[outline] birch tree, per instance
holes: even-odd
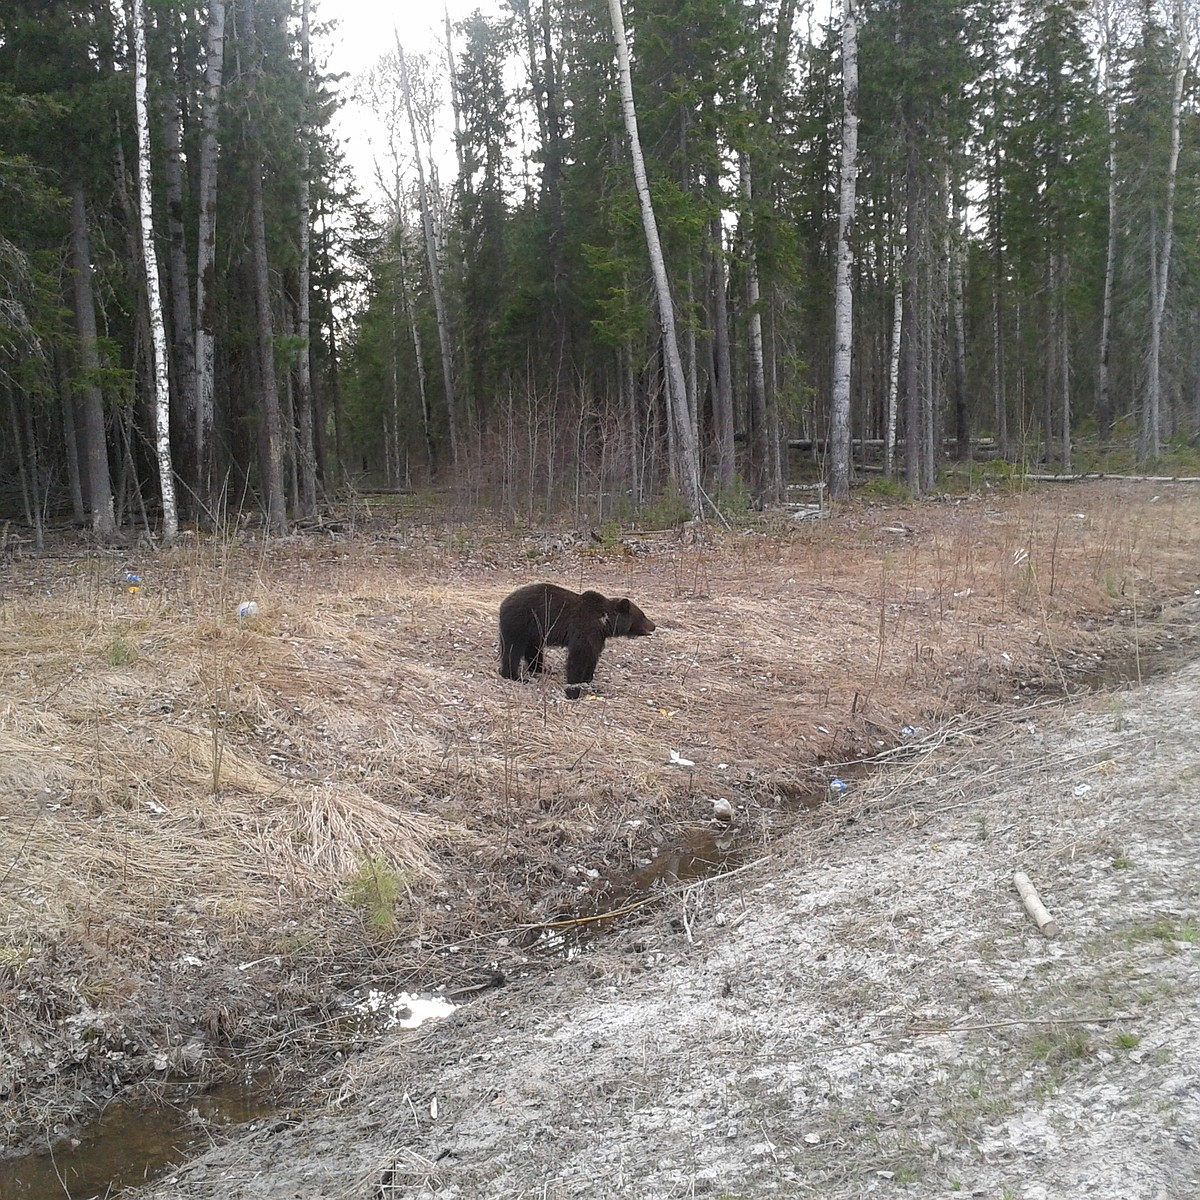
[[[301,161],[298,227],[297,337],[300,344],[297,363],[297,421],[299,428],[298,466],[300,505],[303,515],[311,519],[317,517],[317,496],[314,436],[314,412],[310,349],[311,326],[310,309],[311,268],[310,209],[311,123],[310,119],[311,97],[310,11],[309,0],[303,0],[301,27],[301,59],[303,98],[303,110],[301,134]]]
[[[898,399],[904,300],[903,267],[901,253],[897,247],[890,250],[893,274],[891,335],[889,346],[884,425],[884,471],[886,478],[893,479],[895,471],[895,452],[897,428],[897,405]]]
[[[710,223],[709,248],[713,310],[713,398],[714,422],[718,453],[718,481],[722,493],[727,493],[733,486],[736,471],[734,401],[727,293],[727,276],[723,230],[720,218],[715,216]]]
[[[1100,27],[1100,56],[1101,92],[1104,109],[1107,140],[1107,234],[1100,339],[1097,370],[1097,408],[1098,430],[1101,442],[1107,442],[1111,432],[1112,412],[1110,369],[1113,327],[1114,288],[1118,245],[1118,230],[1117,99],[1114,78],[1114,43],[1116,35],[1116,20],[1112,0],[1100,0],[1097,16]]]
[[[1158,245],[1153,220],[1151,226],[1150,283],[1150,342],[1147,354],[1147,382],[1139,449],[1141,460],[1158,458],[1161,452],[1161,354],[1163,325],[1171,263],[1174,231],[1176,185],[1180,152],[1182,97],[1189,56],[1188,26],[1184,0],[1176,0],[1175,8],[1177,47],[1170,112],[1170,137],[1166,175],[1162,241]]]
[[[961,191],[957,184],[950,180],[948,187],[952,195],[952,219],[947,229],[946,246],[946,262],[949,275],[949,298],[953,371],[953,401],[955,420],[956,454],[960,461],[971,458],[967,386],[967,354],[964,303],[965,287],[965,224]]]
[[[689,412],[683,366],[677,338],[673,304],[639,136],[632,86],[628,48],[620,0],[609,0],[608,6],[616,48],[623,117],[629,142],[634,178],[657,300],[669,404],[676,440],[676,467],[681,477],[679,481],[693,515],[700,516],[703,495],[700,476],[698,436]]]
[[[762,500],[768,492],[770,445],[766,389],[765,359],[762,326],[761,293],[754,225],[755,221],[752,171],[749,154],[743,151],[739,156],[739,178],[741,194],[745,209],[742,244],[746,282],[747,353],[748,357],[748,403],[751,444],[751,488],[757,500]]]
[[[195,310],[195,443],[198,501],[209,522],[213,520],[214,488],[214,346],[218,139],[217,132],[223,71],[225,0],[210,0],[201,139],[199,158],[197,256]]]
[[[252,65],[248,72],[248,105],[251,115],[246,122],[250,199],[249,226],[252,249],[257,336],[259,413],[261,423],[260,456],[262,499],[268,532],[281,535],[286,529],[287,513],[283,474],[283,430],[275,360],[274,327],[263,186],[265,163],[258,41],[254,0],[248,0],[245,6],[245,36]]]
[[[422,151],[412,99],[411,87],[405,51],[397,38],[397,54],[402,92],[409,124],[418,179],[418,193],[423,232],[438,331],[452,461],[457,467],[459,458],[457,410],[453,362],[453,350],[442,282],[442,277],[430,195],[427,187]]]
[[[853,330],[853,306],[852,289],[853,251],[850,237],[856,197],[858,111],[857,17],[855,0],[843,0],[842,44],[843,127],[835,293],[834,338],[831,426],[831,494],[834,500],[848,500],[851,467],[850,400]]]
[[[135,61],[135,113],[138,147],[138,190],[142,253],[146,279],[147,301],[152,340],[149,350],[153,377],[152,395],[155,418],[155,446],[163,514],[162,540],[169,546],[178,536],[178,520],[170,440],[170,394],[166,331],[159,280],[157,255],[154,238],[151,175],[151,156],[147,99],[147,61],[142,0],[133,0],[132,18]]]

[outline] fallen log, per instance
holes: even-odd
[[[1058,935],[1058,927],[1056,921],[1042,903],[1033,884],[1023,872],[1017,872],[1014,877],[1014,883],[1027,911],[1045,937],[1052,938]]]

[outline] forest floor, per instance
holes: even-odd
[[[775,517],[720,535],[547,533],[378,512],[348,532],[276,543],[198,542],[137,560],[60,550],[7,565],[0,619],[0,1092],[10,1149],[42,1148],[59,1190],[39,1192],[17,1158],[4,1196],[101,1195],[71,1183],[73,1155],[88,1151],[87,1117],[185,1093],[193,1133],[213,1143],[143,1191],[143,1197],[719,1196],[908,1194],[1111,1198],[1197,1195],[1200,1127],[1200,860],[1195,797],[1200,776],[1200,494],[1183,487],[1104,484],[884,507],[858,502],[820,520]],[[608,645],[590,698],[567,702],[556,675],[523,686],[498,679],[492,647],[496,606],[509,589],[537,577],[633,597],[659,625],[653,637]],[[206,1121],[194,1085],[250,1070],[269,1073],[274,1107],[230,1132]],[[356,1015],[369,992],[435,995],[459,1006],[448,1018],[407,1031]],[[1012,888],[1016,870],[1031,876],[1062,930],[1043,938]]]

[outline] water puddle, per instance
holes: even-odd
[[[625,894],[619,898],[626,900],[649,894],[658,886],[699,881],[711,877],[736,864],[736,838],[731,830],[697,830],[688,835],[682,844],[663,850],[648,864],[635,871],[625,887],[619,890]]]
[[[157,1104],[113,1101],[80,1132],[18,1158],[0,1161],[0,1200],[104,1200],[125,1188],[137,1188],[201,1153],[211,1142],[215,1130],[280,1117],[280,1100],[274,1078],[259,1074],[199,1091],[196,1084],[183,1081],[164,1083],[163,1092],[178,1099]],[[443,996],[367,989],[347,998],[345,1016],[329,1024],[340,1045],[389,1029],[412,1029],[450,1014],[458,1006]]]
[[[209,1127],[243,1124],[267,1116],[277,1109],[269,1087],[258,1081],[223,1084],[202,1093],[188,1095],[177,1105],[148,1106],[114,1102],[77,1137],[63,1139],[46,1149],[0,1163],[0,1196],[5,1200],[102,1200],[123,1188],[140,1186],[186,1160],[209,1142]]]

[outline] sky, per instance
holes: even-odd
[[[323,40],[329,71],[357,76],[369,70],[383,54],[393,51],[398,37],[406,52],[444,54],[445,15],[448,10],[452,24],[462,20],[478,9],[491,16],[502,12],[503,0],[317,0],[316,21],[336,17],[338,27]],[[383,134],[371,112],[353,100],[353,79],[346,79],[341,86],[346,102],[335,123],[362,191],[369,196],[377,196],[373,165]]]

